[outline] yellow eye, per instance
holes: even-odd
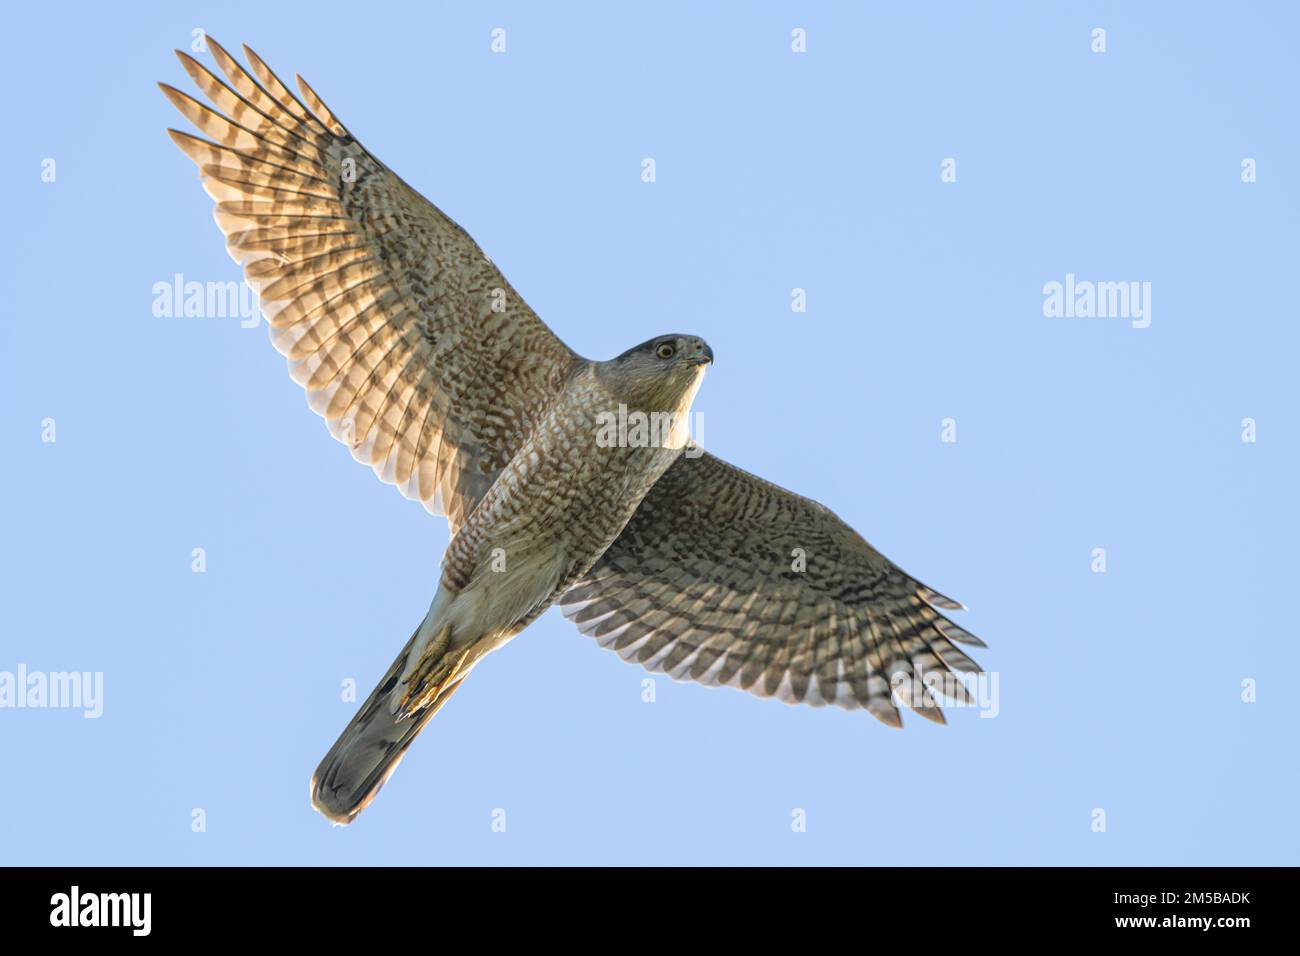
[[[658,357],[665,360],[671,358],[675,353],[675,349],[673,345],[668,343],[663,343],[655,350]]]

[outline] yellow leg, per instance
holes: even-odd
[[[454,656],[448,653],[450,645],[451,629],[449,625],[443,627],[423,651],[414,669],[403,681],[401,695],[391,713],[404,720],[437,700],[445,688],[454,681],[469,653],[470,648]]]

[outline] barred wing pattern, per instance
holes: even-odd
[[[331,434],[349,446],[354,457],[434,513],[447,515],[454,533],[511,457],[579,360],[534,314],[465,232],[365,150],[299,76],[301,102],[252,50],[244,46],[252,74],[209,37],[210,49],[228,84],[180,50],[177,57],[217,111],[165,84],[159,84],[171,102],[213,142],[170,129],[171,138],[198,165],[229,251],[259,295],[275,347],[288,358],[291,377],[305,388],[311,408],[326,419]]]
[[[605,647],[675,679],[735,687],[790,702],[866,709],[888,725],[902,725],[891,695],[891,676],[902,673],[910,679],[898,684],[897,697],[920,714],[942,723],[942,713],[925,683],[927,673],[939,672],[957,699],[966,699],[963,687],[950,675],[980,671],[952,642],[984,644],[936,611],[962,607],[909,577],[822,505],[771,484],[710,455],[681,456],[651,490],[624,531],[592,569],[559,600],[566,616]],[[793,570],[795,548],[805,553],[806,570]]]

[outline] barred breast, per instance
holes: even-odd
[[[448,547],[443,564],[443,584],[455,593],[470,586],[517,590],[520,586],[515,572],[537,574],[518,625],[526,624],[591,567],[623,530],[650,488],[681,453],[679,448],[612,440],[601,425],[619,414],[621,401],[587,367],[576,373],[505,468]]]

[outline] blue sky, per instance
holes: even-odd
[[[647,6],[323,4],[15,8],[4,173],[11,209],[3,241],[0,413],[5,445],[0,671],[103,673],[102,717],[70,709],[0,709],[0,860],[12,863],[425,863],[1296,864],[1296,715],[1284,676],[1295,669],[1297,398],[1297,16],[1291,4],[658,4]],[[153,315],[155,282],[237,280],[193,168],[162,132],[185,124],[152,84],[190,85],[172,55],[201,27],[233,49],[247,41],[283,75],[301,72],[370,150],[469,230],[538,313],[581,354],[605,358],[664,330],[704,335],[719,357],[696,402],[710,451],[830,506],[902,567],[971,607],[958,620],[991,645],[976,656],[998,679],[998,716],[956,709],[942,728],[911,716],[899,733],[859,712],[798,708],[659,678],[654,704],[642,702],[644,671],[598,648],[553,610],[479,670],[425,732],[377,802],[349,829],[333,829],[308,808],[308,776],[355,708],[339,698],[345,678],[368,690],[423,615],[435,583],[447,527],[357,466],[308,409],[259,323]],[[1149,320],[1044,316],[1044,285],[1077,281],[1150,283]],[[506,29],[506,53],[490,52],[492,29]],[[792,29],[806,29],[807,53],[791,52]]]

